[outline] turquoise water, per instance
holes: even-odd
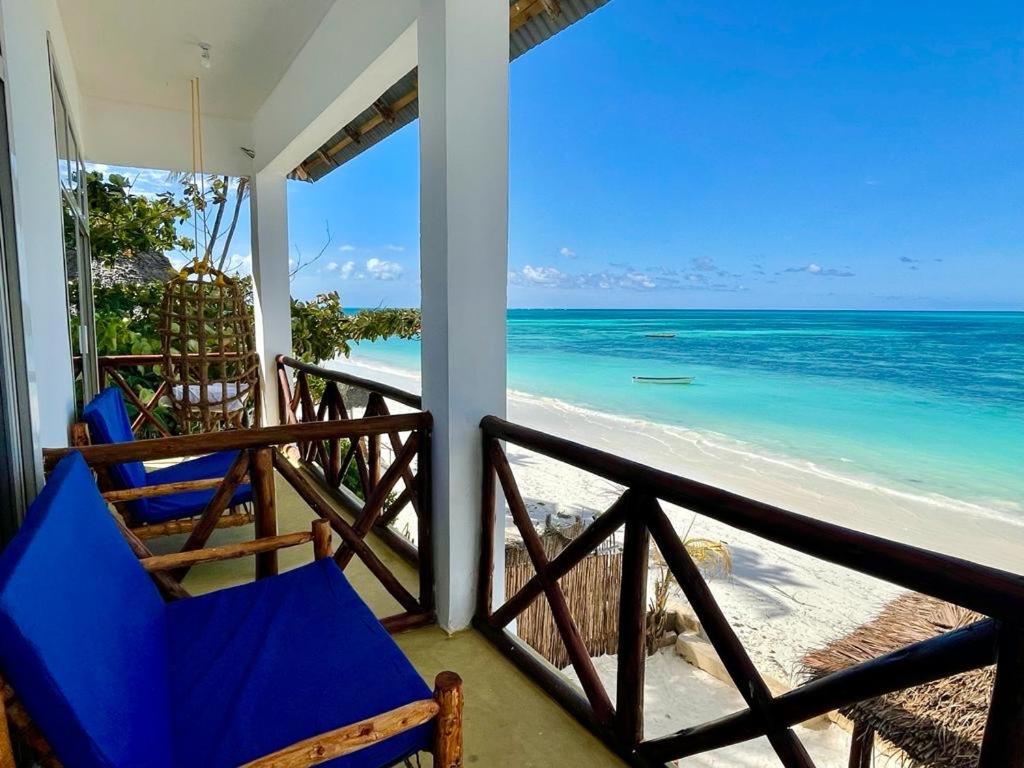
[[[752,450],[812,461],[824,469],[919,494],[938,494],[987,507],[1000,514],[1024,516],[1024,313],[950,313],[600,310],[509,310],[509,388],[593,409],[717,433],[749,443]],[[356,358],[419,370],[419,341],[388,341],[358,346]],[[634,384],[632,376],[695,376],[690,386]],[[647,338],[647,333],[675,333],[675,338]]]

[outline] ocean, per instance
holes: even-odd
[[[814,467],[819,471],[997,515],[1024,521],[1024,313],[645,310],[509,310],[508,317],[509,388],[575,406],[703,432],[757,454]],[[353,356],[361,361],[419,371],[419,341],[389,340],[358,346]],[[693,376],[692,385],[664,385],[634,383],[633,376]],[[675,334],[653,339],[646,334]]]

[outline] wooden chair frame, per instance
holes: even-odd
[[[463,764],[463,692],[461,679],[455,672],[445,671],[436,675],[433,698],[416,701],[377,715],[306,739],[247,763],[241,768],[300,768],[317,765],[357,751],[433,720],[437,723],[431,751],[437,768],[461,768]],[[165,574],[196,565],[261,554],[312,542],[316,560],[332,557],[331,528],[327,520],[319,519],[312,523],[311,531],[261,538],[241,543],[164,555],[147,555],[140,558],[143,567],[152,574]],[[15,768],[15,755],[10,734],[11,730],[16,731],[44,768],[58,768],[61,764],[9,685],[0,680],[0,768]],[[174,595],[169,599],[179,599],[185,595]]]
[[[230,469],[227,476],[152,485],[140,488],[124,489],[115,488],[106,467],[96,467],[98,485],[104,498],[115,507],[131,530],[141,539],[147,539],[180,534],[192,534],[199,526],[203,526],[209,507],[194,517],[157,523],[139,523],[133,519],[127,502],[140,499],[220,487],[233,473]],[[252,524],[254,520],[254,512],[247,504],[228,508],[226,503],[214,520],[214,528],[229,528]],[[83,447],[92,445],[88,423],[76,422],[70,428],[70,446]],[[245,471],[241,471],[240,479],[245,476]]]

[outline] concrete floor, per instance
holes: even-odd
[[[465,684],[465,765],[501,768],[505,766],[520,768],[596,768],[625,766],[619,759],[540,690],[479,634],[471,630],[450,635],[433,626],[394,635],[396,642],[430,685],[438,671],[453,670],[460,674]],[[188,575],[184,585],[194,594],[250,580],[253,572],[252,558],[199,566]],[[379,618],[402,611],[356,558],[345,571],[348,578]],[[313,516],[288,484],[277,478],[279,533],[307,530]],[[416,591],[415,571],[372,535],[368,540],[376,553],[415,595]],[[311,544],[279,552],[280,570],[296,567],[312,560]],[[251,525],[239,528],[216,531],[210,545],[253,538]],[[184,541],[183,535],[149,542],[154,552],[178,551]],[[421,757],[422,766],[431,765],[429,756]]]

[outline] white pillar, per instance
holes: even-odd
[[[424,407],[434,414],[433,498],[435,513],[435,559],[437,571],[437,606],[440,625],[451,631],[467,627],[473,614],[481,513],[481,418],[488,413],[504,417],[506,401],[506,309],[508,218],[508,0],[421,0],[418,33],[421,183],[422,363]]]
[[[263,366],[262,390],[264,407],[263,425],[275,425],[279,423],[277,379],[275,357],[280,354],[292,354],[291,323],[286,179],[283,174],[264,171],[253,176],[250,197],[253,287],[256,344]]]

